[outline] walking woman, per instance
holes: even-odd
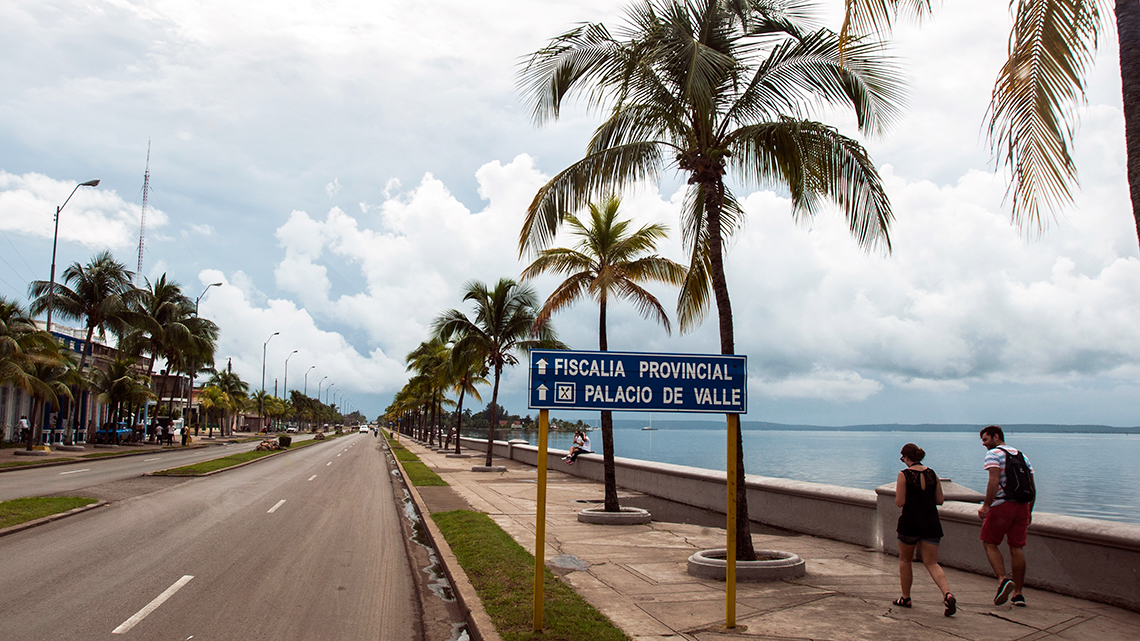
[[[950,591],[944,571],[938,563],[938,546],[943,534],[937,509],[944,501],[943,491],[936,473],[921,463],[926,453],[914,443],[908,443],[902,447],[900,460],[908,467],[899,472],[896,483],[896,505],[903,509],[897,527],[899,545],[901,597],[893,602],[897,606],[911,608],[910,594],[913,579],[912,560],[917,546],[920,550],[923,563],[935,583],[943,593],[945,610],[944,615],[948,617],[956,614],[956,599]]]

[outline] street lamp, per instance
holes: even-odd
[[[221,286],[223,285],[222,281],[217,283],[212,283],[207,285],[200,296],[195,299],[195,316],[198,316],[198,309],[200,300],[204,297],[209,288],[217,286]]]
[[[326,388],[325,393],[325,403],[327,406],[329,399],[330,401],[329,397],[331,389],[335,384],[335,381],[334,383],[330,383],[330,385]]]
[[[265,384],[265,368],[267,344],[274,336],[281,334],[278,332],[274,332],[263,344],[263,363],[262,380],[261,391],[259,416],[264,419],[264,406]]]
[[[307,370],[306,371],[304,379],[304,389],[303,393],[306,397],[307,399],[307,376],[309,372],[310,371],[315,368],[315,364]]]
[[[326,375],[319,381],[318,386],[318,392],[317,399],[318,403],[320,402],[321,394],[321,389],[323,382],[323,380],[327,379],[327,375]]]
[[[55,215],[50,282],[49,295],[49,305],[47,311],[47,332],[51,333],[52,319],[52,313],[55,301],[54,276],[55,276],[57,243],[58,239],[58,228],[59,214],[80,186],[96,187],[101,181],[97,179],[78,184],[69,195],[62,205],[58,206]]]
[[[288,365],[289,359],[295,354],[299,352],[299,350],[294,350],[290,354],[285,360],[284,376],[283,385],[283,397],[288,395],[287,381]]]

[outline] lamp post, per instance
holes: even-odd
[[[263,419],[264,417],[264,406],[265,384],[265,368],[267,344],[274,336],[279,335],[280,332],[274,332],[263,344],[263,364],[261,394],[259,405],[260,405],[259,413],[259,417]]]
[[[312,365],[307,371],[306,369],[305,378],[304,389],[303,393],[307,398],[307,376],[309,372],[310,371],[315,368],[315,365]]]
[[[58,206],[55,214],[54,225],[52,258],[50,275],[49,302],[46,325],[48,334],[51,332],[52,322],[52,312],[54,307],[55,299],[54,279],[56,264],[56,255],[58,236],[58,223],[60,213],[80,186],[96,187],[101,181],[97,179],[78,184],[69,195],[62,205]]]
[[[319,381],[318,386],[318,394],[316,398],[317,401],[320,402],[321,394],[321,389],[323,382],[323,380],[327,379],[327,375],[326,375]]]
[[[198,312],[199,304],[200,300],[204,297],[209,288],[217,286],[221,286],[223,283],[220,282],[208,284],[201,294],[195,300],[195,316],[198,316]]]
[[[330,384],[325,390],[325,404],[327,405],[328,404],[331,388],[335,385],[335,381],[334,383],[330,383]]]
[[[299,350],[294,350],[290,354],[285,360],[284,376],[283,385],[283,397],[288,395],[287,381],[288,365],[289,359],[295,354],[299,352]]]

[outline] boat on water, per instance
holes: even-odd
[[[653,427],[652,422],[652,416],[650,416],[649,425],[645,426],[644,426],[640,429],[643,431],[655,431],[659,428]]]

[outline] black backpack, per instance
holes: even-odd
[[[1005,482],[1002,488],[1006,499],[1020,503],[1034,503],[1036,494],[1035,486],[1032,474],[1025,460],[1023,453],[1012,454],[1009,450],[1001,448],[1005,454]]]

